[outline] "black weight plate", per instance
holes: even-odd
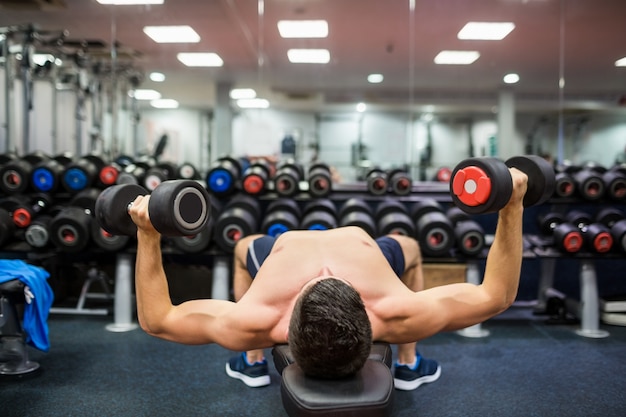
[[[172,180],[163,182],[152,192],[149,203],[149,210],[151,221],[156,230],[164,235],[173,236],[184,236],[197,234],[204,228],[211,214],[211,206],[208,192],[202,185],[195,181],[185,180]]]
[[[128,205],[133,202],[137,196],[149,194],[144,188],[136,184],[121,184],[105,188],[99,195],[96,201],[95,210],[95,216],[98,223],[104,230],[114,235],[127,235],[131,236],[136,234],[137,228],[128,214]]]
[[[91,238],[96,246],[106,251],[115,252],[124,249],[130,241],[130,236],[124,235],[112,235],[101,227],[96,220],[92,220],[91,225]]]
[[[197,253],[201,252],[207,248],[212,240],[212,236],[214,220],[211,218],[207,223],[206,227],[196,234],[188,236],[177,236],[172,238],[171,241],[173,246],[186,253]]]
[[[411,208],[411,217],[414,221],[418,221],[420,218],[426,214],[434,212],[442,212],[443,210],[442,206],[434,199],[422,199],[414,204]]]
[[[77,207],[67,207],[51,220],[49,229],[50,235],[50,241],[59,249],[64,252],[75,253],[82,251],[88,245],[90,238],[90,227],[92,219],[90,215],[86,213],[84,209]]]
[[[364,212],[358,211],[351,211],[344,215],[345,216],[340,217],[339,224],[340,227],[350,226],[354,226],[359,227],[362,229],[372,237],[376,236],[377,227],[372,215]]]
[[[528,185],[527,191],[524,197],[523,203],[525,207],[541,204],[548,200],[554,194],[556,184],[554,167],[544,158],[536,155],[528,155],[510,158],[506,162],[507,167],[514,167],[525,173],[528,177]]]

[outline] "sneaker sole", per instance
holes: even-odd
[[[414,380],[408,381],[394,378],[394,385],[396,389],[401,390],[408,391],[417,389],[421,384],[428,383],[436,381],[440,377],[441,373],[441,368],[442,367],[438,366],[436,371],[434,374],[425,376]]]
[[[266,386],[270,384],[270,376],[266,375],[257,377],[251,377],[238,372],[231,369],[229,364],[227,363],[225,368],[227,375],[235,379],[240,379],[246,386],[254,388]]]

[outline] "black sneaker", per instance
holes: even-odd
[[[425,383],[435,382],[440,376],[441,372],[441,368],[436,361],[424,358],[418,353],[417,354],[416,363],[414,367],[410,367],[407,365],[401,365],[396,362],[395,367],[394,384],[396,389],[401,390],[413,390]]]
[[[228,376],[240,380],[250,387],[262,387],[270,384],[270,379],[266,358],[261,362],[256,362],[252,365],[247,362],[245,351],[239,355],[230,359],[226,365],[226,372]]]

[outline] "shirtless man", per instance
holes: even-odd
[[[515,168],[510,168],[513,181],[513,193],[507,205],[500,210],[494,241],[489,252],[482,284],[459,283],[421,291],[422,281],[419,248],[413,238],[389,236],[384,239],[386,250],[359,228],[351,227],[322,231],[292,231],[284,233],[270,245],[260,244],[264,238],[253,236],[242,239],[234,251],[234,288],[236,302],[208,299],[187,301],[176,306],[172,305],[161,258],[160,235],[151,225],[148,213],[148,196],[138,196],[129,213],[137,226],[136,293],[139,323],[147,333],[168,340],[186,344],[216,343],[227,349],[247,352],[242,358],[250,366],[263,361],[261,349],[288,342],[297,362],[306,374],[331,378],[339,377],[355,372],[364,364],[372,340],[398,344],[398,363],[416,366],[423,361],[428,367],[416,384],[438,378],[439,369],[436,363],[416,356],[415,343],[439,332],[461,329],[484,321],[506,310],[515,300],[519,282],[522,258],[522,231],[523,199],[527,185],[527,176]],[[270,380],[261,374],[247,373],[232,359],[227,365],[227,373],[253,386],[265,385]],[[401,382],[396,368],[395,384],[407,382],[403,389],[414,389],[415,381],[410,377]],[[255,252],[269,250],[267,256]],[[262,266],[253,264],[261,259]]]

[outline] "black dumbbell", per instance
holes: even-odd
[[[196,167],[192,163],[188,162],[183,162],[177,167],[177,171],[176,178],[180,179],[195,180],[200,180],[200,175]]]
[[[292,160],[287,160],[279,165],[273,178],[274,190],[279,196],[286,197],[290,197],[297,193],[300,189],[300,183],[303,179],[303,169],[301,165]]]
[[[170,180],[162,183],[151,193],[148,207],[151,221],[155,229],[165,236],[176,236],[193,235],[203,229],[211,214],[211,207],[206,189],[199,182],[187,180]],[[120,235],[133,236],[136,232],[136,226],[128,214],[129,205],[134,201],[137,196],[149,194],[146,189],[135,184],[123,184],[106,188],[100,193],[95,206],[95,216],[100,226],[112,235]]]
[[[242,181],[242,188],[245,193],[252,195],[259,195],[265,191],[270,178],[271,178],[272,172],[271,166],[267,160],[263,159],[258,159],[250,164],[244,171]]]
[[[10,241],[14,237],[15,233],[15,225],[9,212],[5,209],[0,207],[0,247],[3,246]]]
[[[26,195],[20,196],[19,202],[12,212],[13,220],[18,228],[24,228],[28,227],[34,218],[49,209],[52,204],[52,198],[49,194],[43,193],[37,193],[32,195]]]
[[[567,213],[566,218],[567,221],[577,227],[581,232],[585,244],[590,251],[598,253],[603,253],[611,250],[613,243],[613,239],[609,229],[603,224],[595,222],[591,215],[581,210],[573,210]]]
[[[67,165],[73,161],[71,154],[61,154],[50,159],[45,159],[35,165],[34,165],[31,177],[31,182],[34,189],[39,192],[50,193],[50,194],[56,192],[61,182],[61,178]]]
[[[420,244],[420,249],[424,255],[434,257],[441,257],[449,254],[455,243],[453,226],[450,220],[445,214],[441,205],[436,201],[432,199],[424,199],[415,203],[411,208],[411,216],[415,225],[415,232],[414,236]]]
[[[368,192],[373,195],[383,195],[387,192],[389,183],[388,185],[387,175],[384,171],[379,168],[372,168],[366,175],[366,184]]]
[[[50,242],[58,249],[64,252],[72,253],[76,253],[85,249],[92,239],[92,231],[93,215],[97,199],[101,190],[94,188],[88,188],[79,192],[70,200],[68,204],[53,217],[48,225]]]
[[[555,174],[551,165],[542,157],[531,155],[511,158],[504,162],[497,158],[487,157],[470,158],[461,162],[454,168],[450,184],[452,199],[456,206],[471,214],[481,214],[495,212],[504,207],[510,199],[512,192],[512,180],[509,168],[514,167],[525,173],[528,177],[527,191],[524,197],[523,203],[525,207],[540,204],[548,200],[554,194],[555,180]]]
[[[138,185],[143,183],[146,176],[147,172],[151,167],[147,162],[137,161],[124,167],[118,174],[115,183],[119,185],[126,184],[133,184]]]
[[[591,201],[595,201],[600,199],[604,196],[606,188],[605,187],[605,183],[602,177],[606,169],[596,165],[587,165],[576,171],[573,175],[578,192],[583,199]]]
[[[321,198],[319,199],[313,200],[304,205],[303,209],[303,213],[300,225],[300,229],[311,230],[325,230],[337,228],[337,210],[335,204],[329,198]]]
[[[402,196],[410,194],[412,185],[412,180],[408,173],[403,169],[395,169],[390,171],[387,175],[389,185],[390,189],[393,194]]]
[[[56,205],[47,210],[45,214],[36,217],[25,230],[24,235],[24,239],[31,247],[40,249],[49,246],[50,242],[50,224],[52,220],[58,213],[64,209],[64,206]]]
[[[308,181],[308,193],[314,198],[322,198],[328,196],[332,190],[332,176],[330,168],[327,164],[318,162],[313,164],[309,167],[307,179]]]
[[[219,248],[228,253],[232,253],[237,242],[244,237],[259,232],[259,224],[261,216],[261,208],[259,203],[254,197],[240,193],[233,196],[226,204],[215,222],[213,235],[215,242]]]
[[[377,224],[377,233],[379,237],[388,234],[398,234],[408,236],[415,236],[415,225],[408,213],[408,211],[404,204],[397,200],[389,198],[380,202],[375,209],[375,216]]]
[[[261,224],[261,232],[272,236],[277,236],[287,231],[296,229],[299,227],[302,213],[298,204],[295,200],[287,198],[278,198],[270,203],[267,208]]]
[[[622,252],[626,252],[626,219],[620,220],[614,224],[611,228],[611,234],[613,238],[615,244],[615,248],[620,250]]]
[[[581,230],[567,219],[563,214],[556,212],[548,212],[538,216],[538,223],[540,231],[543,235],[552,239],[552,244],[557,247],[560,251],[570,253],[575,253],[580,251],[584,242]],[[571,220],[578,221],[572,217]]]
[[[216,219],[221,211],[221,203],[214,197],[208,193],[211,206],[211,215],[209,218],[205,227],[195,234],[182,236],[172,236],[169,240],[174,247],[186,253],[198,253],[208,248],[208,247],[213,239],[213,233]]]
[[[157,188],[161,183],[170,180],[176,179],[177,167],[174,163],[168,162],[159,162],[154,166],[148,169],[145,176],[143,180],[143,186],[150,192]]]
[[[464,211],[457,207],[451,207],[446,211],[446,215],[454,227],[454,232],[456,247],[462,254],[469,256],[476,256],[481,253],[486,245],[484,230],[480,224],[474,220]]]
[[[562,166],[557,166],[555,174],[555,189],[554,196],[562,198],[569,198],[573,196],[576,192],[576,184],[571,172],[570,167]]]
[[[338,215],[338,222],[340,227],[351,226],[359,227],[371,236],[376,238],[377,230],[376,222],[374,219],[374,211],[370,205],[362,199],[353,197],[345,201],[339,210]]]
[[[615,207],[604,207],[597,212],[594,217],[594,221],[598,223],[604,224],[607,228],[611,229],[615,223],[623,219],[624,219],[624,213],[619,209]]]
[[[602,176],[606,191],[605,192],[608,197],[616,201],[622,201],[626,199],[626,167],[620,165],[616,165],[605,172]]]
[[[206,176],[206,183],[209,191],[216,195],[226,195],[235,191],[237,185],[237,181],[240,179],[242,172],[241,162],[234,158],[227,156],[220,158],[213,163],[209,169]]]

